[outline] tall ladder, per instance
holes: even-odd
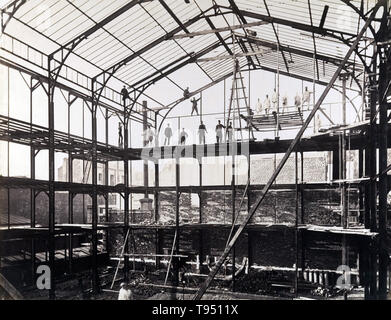
[[[243,77],[240,69],[239,62],[235,58],[234,63],[233,80],[231,90],[226,127],[228,127],[230,121],[232,121],[235,130],[235,121],[236,117],[235,113],[237,113],[237,117],[239,125],[238,131],[240,131],[241,139],[243,141],[242,125],[241,120],[240,114],[246,111],[249,118],[251,117],[251,111],[249,105],[247,96],[245,91],[246,87],[245,88]],[[250,123],[248,121],[247,126],[248,130],[251,131],[252,137],[254,140],[253,132],[251,129]]]

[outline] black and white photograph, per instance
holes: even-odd
[[[391,300],[391,0],[0,0],[1,27],[0,40],[0,300],[127,300],[130,306],[149,300],[140,311],[149,319],[203,318],[207,316],[238,317],[246,311],[241,301],[263,300],[270,304],[302,301]]]

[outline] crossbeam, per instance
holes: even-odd
[[[241,25],[235,25],[228,27],[215,28],[212,30],[205,30],[184,34],[175,35],[167,40],[176,39],[191,38],[197,36],[207,35],[209,34],[235,30],[240,29],[264,25],[269,23],[265,21],[256,21],[258,22],[249,23]]]
[[[232,55],[224,55],[212,57],[203,58],[197,59],[197,62],[206,62],[220,60],[231,59],[235,59],[239,57],[253,56],[258,54],[263,55],[263,54],[271,52],[271,49],[270,51],[262,50],[257,50],[257,51],[245,53],[240,53]]]

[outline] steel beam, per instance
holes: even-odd
[[[384,48],[378,48],[380,61],[379,72],[378,102],[379,110],[379,154],[378,163],[380,175],[379,178],[379,213],[378,218],[379,240],[379,289],[378,298],[382,300],[387,300],[387,286],[389,258],[388,247],[387,220],[388,208],[387,210],[388,180],[386,170],[388,166],[387,132],[388,126],[388,108],[386,96],[390,79],[387,69],[389,62],[389,54],[391,51],[391,46],[387,44]],[[386,1],[384,8],[381,27],[378,33],[379,41],[384,43],[391,38],[388,32],[388,6]]]
[[[284,51],[280,49],[281,44],[279,39],[279,35],[278,32],[275,27],[273,22],[271,22],[272,26],[276,38],[277,44],[278,42],[279,49],[282,55],[286,69],[286,70],[289,74],[289,66],[285,56]],[[271,16],[266,0],[263,0],[264,5],[269,16],[270,18]]]
[[[233,11],[240,19],[243,23],[243,24],[247,24],[247,21],[245,17],[244,17],[239,9],[236,4],[234,0],[229,0],[230,5]],[[248,63],[252,65],[254,68],[255,70],[255,64],[252,58],[250,57],[247,58]],[[246,53],[246,49],[244,44],[243,42],[239,44],[242,46],[242,50]],[[243,26],[243,30],[245,31],[246,35],[247,33]],[[254,51],[251,45],[250,43],[251,50]],[[258,58],[256,58],[258,60],[258,64],[259,62]]]
[[[336,30],[323,28],[315,27],[317,26],[312,26],[302,23],[275,17],[270,16],[259,13],[244,10],[240,10],[241,14],[245,17],[261,20],[266,22],[271,23],[279,24],[291,27],[299,30],[317,34],[324,36],[328,36],[341,35],[345,36],[347,38],[354,38],[358,35]]]
[[[53,81],[51,70],[51,62],[49,59],[48,64],[48,127],[49,143],[48,147],[49,157],[48,169],[49,173],[49,184],[48,199],[49,197],[48,223],[49,227],[48,236],[49,263],[50,273],[50,282],[49,299],[54,300],[55,298],[55,284],[54,279],[55,267],[55,238],[54,234],[55,228],[55,186],[54,188],[55,180],[55,149],[54,142],[55,144],[54,135],[54,97],[55,81]]]
[[[222,37],[219,32],[217,32],[215,33],[217,37],[220,42],[224,47],[228,53],[229,55],[233,55],[233,53],[225,41]],[[212,30],[216,30],[216,28],[215,26],[209,17],[205,17],[205,19]]]
[[[92,89],[92,99],[93,103],[91,104],[92,138],[91,158],[92,176],[92,188],[91,193],[92,207],[92,261],[91,265],[92,277],[92,290],[95,294],[99,292],[99,287],[98,264],[97,260],[98,250],[98,238],[97,234],[98,218],[98,202],[97,179],[97,116],[98,106],[96,103],[96,98]],[[94,82],[93,80],[91,88],[94,88]]]
[[[181,21],[175,14],[167,4],[163,0],[159,0],[159,2],[169,14],[182,29],[184,31],[187,33],[189,33],[188,29],[186,27]]]
[[[193,32],[186,34],[181,34],[172,36],[171,39],[178,39],[191,38],[197,36],[207,35],[213,33],[217,33],[231,31],[246,28],[268,24],[268,22],[260,21],[256,22],[248,23],[245,24],[239,25],[234,25],[226,27],[215,28],[215,27],[211,30],[206,30]]]
[[[220,46],[220,42],[217,42],[195,54],[191,55],[189,59],[186,60],[172,68],[162,73],[158,76],[148,81],[147,85],[150,85],[155,83],[161,79],[178,70],[190,63],[198,61],[197,60],[197,59],[206,54],[212,51]]]
[[[123,182],[125,186],[124,195],[124,239],[126,239],[126,243],[124,243],[124,254],[125,252],[124,261],[124,279],[127,283],[129,275],[129,256],[126,254],[129,254],[129,239],[127,239],[125,235],[126,235],[130,232],[129,227],[129,213],[130,215],[129,206],[129,195],[130,197],[129,188],[129,160],[126,158],[124,161],[124,180]],[[129,145],[129,120],[127,116],[126,107],[126,101],[124,98],[124,113],[125,115],[123,120],[124,128],[124,135],[123,139],[124,145],[124,150],[128,149]],[[146,120],[144,116],[144,124]]]

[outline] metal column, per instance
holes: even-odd
[[[55,80],[53,77],[51,70],[51,64],[53,60],[49,56],[48,63],[48,120],[49,142],[48,148],[49,156],[48,168],[49,174],[49,190],[48,194],[49,206],[49,217],[48,221],[49,225],[48,240],[49,260],[50,276],[50,282],[49,299],[54,300],[55,298],[55,290],[54,275],[55,271],[54,267],[55,259],[55,239],[54,235],[55,227],[55,190],[54,186],[55,182],[55,159],[54,136],[54,100]]]
[[[99,289],[98,268],[98,263],[97,259],[98,251],[98,238],[97,234],[98,216],[98,206],[97,183],[97,113],[98,107],[95,96],[94,91],[94,80],[92,83],[92,90],[93,94],[91,107],[92,129],[92,144],[91,155],[92,177],[92,191],[91,195],[92,203],[92,263],[91,267],[92,273],[92,289],[93,293],[98,293]]]
[[[388,175],[385,173],[388,165],[387,157],[388,158],[387,140],[388,116],[387,93],[390,78],[387,71],[387,66],[391,62],[387,60],[390,59],[389,52],[391,50],[388,44],[382,48],[378,48],[379,58],[380,58],[378,95],[379,103],[379,157],[378,162],[380,175],[379,176],[379,214],[378,218],[379,242],[379,279],[378,298],[383,300],[387,299],[387,288],[388,266],[389,260],[387,234],[387,211]],[[381,28],[379,31],[380,39],[383,43],[387,41],[391,38],[388,32],[388,7],[387,2],[385,3]]]
[[[124,270],[123,268],[125,282],[127,282],[129,278],[129,238],[125,238],[129,231],[129,171],[129,160],[125,156],[124,163],[124,180],[123,182],[125,187],[124,194],[124,240],[126,239],[124,246]],[[129,143],[129,115],[127,111],[126,100],[127,99],[123,99],[124,117],[124,135],[123,139],[124,143],[124,149],[127,150]]]

